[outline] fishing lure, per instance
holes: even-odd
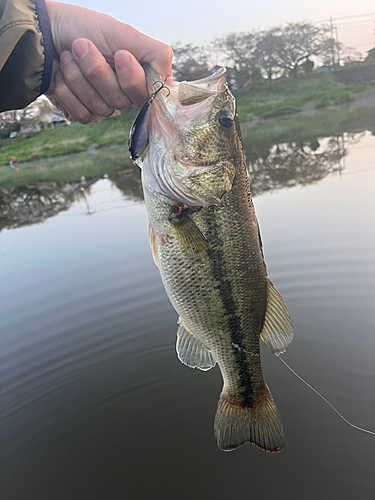
[[[130,132],[128,145],[131,159],[141,168],[141,156],[147,147],[149,141],[148,122],[152,103],[157,93],[164,89],[168,90],[167,98],[170,94],[170,90],[165,85],[166,81],[156,81],[155,84],[160,83],[161,85],[156,91],[151,94],[150,98],[141,109],[132,126]]]

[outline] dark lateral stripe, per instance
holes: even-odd
[[[210,245],[209,252],[210,262],[213,275],[214,276],[225,313],[232,344],[242,345],[241,320],[237,313],[236,305],[233,296],[231,283],[228,279],[224,263],[223,243],[220,237],[220,234],[215,215],[212,211],[211,213],[207,213],[206,223],[207,233],[207,240],[216,244]],[[252,383],[251,378],[251,367],[248,362],[246,354],[243,350],[237,349],[233,349],[233,353],[239,376],[244,406],[252,406],[254,400]]]

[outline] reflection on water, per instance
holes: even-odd
[[[87,201],[87,197],[90,193],[90,186],[98,180],[98,177],[86,179],[84,177],[80,182],[72,183],[63,183],[49,182],[37,183],[31,186],[0,188],[0,230],[5,227],[10,228],[15,228],[41,222],[59,213],[59,212],[68,210],[74,202],[82,198]]]
[[[349,117],[337,123],[335,129],[335,135],[327,137],[312,136],[307,132],[308,139],[294,140],[293,135],[285,142],[273,144],[268,139],[253,143],[251,134],[246,139],[244,146],[250,177],[252,195],[256,196],[264,192],[298,185],[302,186],[314,183],[334,172],[340,172],[345,169],[345,158],[350,152],[352,146],[359,142],[368,131],[375,133],[375,108],[365,107],[357,114],[349,113]],[[80,181],[64,183],[46,182],[28,186],[5,188],[0,187],[0,231],[4,228],[14,228],[30,224],[42,222],[48,218],[68,209],[76,200],[83,199],[87,207],[87,214],[91,212],[88,199],[90,185],[96,182],[101,177],[90,177]],[[111,182],[123,192],[125,199],[137,202],[143,200],[139,168],[134,166],[109,175]],[[105,174],[105,165],[103,165],[103,174]]]
[[[288,372],[268,350],[262,349],[262,366],[284,422],[286,449],[275,457],[248,445],[228,455],[218,450],[211,429],[221,385],[219,370],[204,373],[186,368],[175,358],[176,315],[167,299],[149,249],[145,208],[141,202],[138,170],[98,180],[87,187],[77,181],[75,190],[62,185],[40,186],[7,192],[8,203],[2,204],[5,221],[0,237],[0,398],[0,497],[5,500],[147,500],[151,498],[175,499],[248,497],[314,500],[318,498],[374,500],[374,439],[347,427],[329,408]],[[359,133],[298,144],[294,141],[272,146],[266,155],[248,156],[269,274],[288,304],[296,335],[285,359],[330,400],[350,421],[367,428],[374,428],[375,324],[375,136]]]
[[[291,142],[273,145],[256,151],[252,150],[250,145],[244,144],[245,151],[250,178],[251,190],[254,197],[264,192],[298,185],[302,186],[314,183],[334,172],[341,172],[345,167],[345,157],[350,151],[351,146],[357,144],[366,132],[356,133],[343,133],[339,136],[315,139],[304,142]],[[79,182],[60,183],[50,182],[39,183],[31,186],[0,189],[0,232],[3,227],[14,228],[30,224],[42,222],[46,219],[68,209],[73,203],[81,198],[85,201],[88,215],[92,212],[88,203],[89,188],[101,177],[92,177]],[[111,174],[110,179],[112,183],[124,193],[125,199],[140,202],[143,198],[139,167],[134,167]]]
[[[332,172],[341,171],[344,167],[343,159],[350,144],[354,139],[342,136],[326,138],[322,141],[317,140],[313,142],[276,144],[267,150],[267,155],[263,157],[251,152],[247,152],[247,157],[249,161],[250,182],[252,192],[254,196],[266,191],[299,185],[306,185],[319,181]]]
[[[109,175],[111,180],[123,193],[127,199],[135,201],[143,201],[143,194],[141,182],[141,172],[137,165],[132,168],[124,171],[120,171],[116,173]]]
[[[85,202],[88,215],[92,214],[89,201],[90,193],[90,187],[104,176],[98,177],[83,178],[78,182],[69,182],[65,183],[49,182],[37,183],[30,186],[0,188],[0,231],[4,228],[15,228],[41,222],[60,213],[69,209],[73,203],[81,200]],[[124,194],[125,199],[140,202],[143,198],[139,167],[111,174],[110,179]]]

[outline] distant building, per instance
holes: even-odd
[[[316,67],[316,72],[319,73],[328,73],[330,72],[330,68],[328,66],[324,65],[322,66],[321,66],[317,68]]]
[[[38,124],[41,128],[45,128],[49,127],[54,129],[56,125],[67,125],[71,123],[67,120],[66,120],[64,116],[61,112],[52,110],[44,113],[38,117]]]
[[[313,70],[315,65],[314,62],[309,59],[308,59],[301,65],[302,67],[302,71],[303,69],[304,74],[310,74]]]
[[[367,56],[366,60],[374,60],[375,62],[375,47],[373,48],[368,51],[367,52],[368,56]]]

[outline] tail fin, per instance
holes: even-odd
[[[284,440],[283,429],[279,414],[267,386],[265,384],[264,392],[256,403],[251,407],[244,407],[238,399],[223,391],[220,397],[215,418],[214,428],[216,440],[220,449],[224,451],[230,451],[249,442],[266,451],[276,453],[282,450]]]

